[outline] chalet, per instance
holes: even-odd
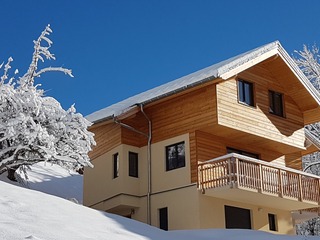
[[[129,217],[166,230],[179,229],[216,228],[246,228],[286,234],[294,234],[294,220],[292,212],[319,207],[320,177],[302,172],[302,156],[318,150],[320,143],[304,126],[320,121],[320,96],[278,41],[268,44],[137,95],[88,115],[87,119],[94,123],[90,130],[95,133],[96,146],[90,156],[95,167],[91,169],[85,169],[84,178],[84,205],[97,209]]]

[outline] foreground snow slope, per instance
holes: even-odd
[[[279,236],[256,231],[244,230],[207,230],[185,231],[178,231],[166,232],[139,222],[118,216],[101,212],[79,205],[67,200],[40,192],[16,186],[0,181],[0,187],[1,191],[0,198],[0,240],[28,239],[43,240],[83,240],[87,239],[98,240],[144,240],[148,239],[157,240],[214,240],[218,239],[253,240],[268,240],[318,239],[320,238]]]
[[[163,231],[152,227],[146,227],[144,224],[117,216],[104,213],[87,208],[64,199],[39,192],[11,185],[0,181],[0,187],[1,191],[0,200],[0,239],[36,239],[51,240],[64,239],[68,240],[77,239],[92,239],[96,240],[103,239],[133,239],[164,239]]]
[[[0,180],[6,182],[16,185],[43,192],[66,199],[75,201],[82,204],[83,186],[83,176],[74,171],[68,170],[58,165],[44,162],[40,162],[31,166],[29,170],[27,170],[28,180],[22,172],[17,171],[16,174],[19,179],[19,183],[10,181],[7,177],[7,173],[0,175]]]

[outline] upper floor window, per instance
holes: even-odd
[[[113,178],[117,178],[119,175],[119,154],[117,153],[113,155]]]
[[[254,106],[254,96],[253,87],[253,83],[242,80],[238,80],[238,101],[246,105],[250,106]]]
[[[185,144],[184,142],[180,142],[166,147],[166,171],[167,171],[183,167],[185,167]]]
[[[138,177],[138,153],[130,152],[129,153],[129,176],[134,177]]]
[[[269,90],[269,112],[271,113],[279,116],[284,117],[283,100],[283,94],[273,91]]]

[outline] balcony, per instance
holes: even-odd
[[[233,153],[198,164],[198,188],[206,195],[240,202],[249,203],[263,207],[263,206],[287,210],[295,210],[319,207],[320,195],[320,177],[293,169],[273,164],[238,154]]]

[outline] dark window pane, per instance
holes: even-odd
[[[119,154],[117,153],[113,155],[113,178],[117,178],[119,175]]]
[[[276,220],[276,216],[274,214],[270,214],[269,212],[268,216],[269,224],[269,230],[273,231],[277,231]]]
[[[159,224],[160,229],[166,230],[167,232],[168,228],[168,208],[167,207],[159,209],[159,220],[160,224]]]
[[[185,165],[185,146],[184,142],[180,142],[182,143],[179,143],[172,145],[166,147],[166,169],[167,171],[172,170],[178,168],[184,167]]]
[[[270,113],[272,113],[279,116],[283,117],[284,116],[283,111],[283,95],[280,93],[272,91],[269,90],[269,109]]]
[[[239,81],[238,84],[238,91],[239,101],[241,102],[245,102],[244,93],[244,85],[243,81]]]
[[[138,177],[138,155],[137,153],[129,152],[129,176],[136,177]]]
[[[253,84],[249,82],[247,82],[243,80],[238,80],[238,97],[239,102],[245,103],[247,105],[254,106],[253,88]]]

